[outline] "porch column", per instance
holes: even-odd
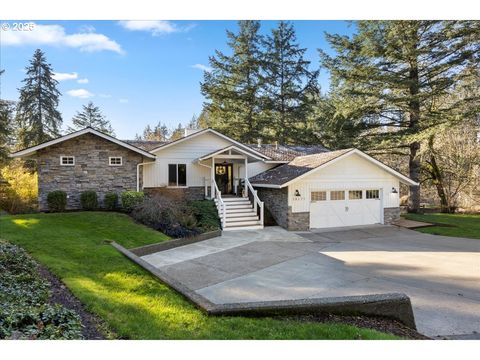
[[[214,157],[212,157],[211,164],[211,173],[210,177],[211,195],[212,199],[216,197],[215,190],[214,182],[215,162]]]
[[[248,158],[246,156],[244,160],[245,174],[245,180],[244,184],[245,194],[248,199],[248,192],[249,190],[247,185],[248,177],[248,170],[247,166],[248,162]]]

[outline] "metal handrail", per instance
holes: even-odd
[[[257,211],[257,206],[259,207],[260,211],[260,220],[262,227],[264,224],[264,202],[260,200],[257,194],[257,190],[255,190],[249,181],[248,178],[245,178],[245,188],[247,189],[246,193],[248,198],[248,191],[249,189],[252,194],[254,199],[254,208],[256,213]]]
[[[226,228],[225,227],[226,221],[226,209],[225,204],[221,196],[221,192],[219,190],[215,180],[212,179],[212,186],[215,190],[215,199],[217,199],[217,206],[222,215],[221,224],[222,222],[222,229]]]

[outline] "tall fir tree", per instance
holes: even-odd
[[[150,125],[148,124],[145,128],[142,136],[137,136],[137,140],[154,141],[164,141],[168,140],[169,131],[166,125],[161,123],[162,122],[158,122],[158,124],[152,129]]]
[[[60,113],[57,109],[59,102],[60,93],[57,88],[58,81],[53,78],[53,71],[51,65],[47,63],[44,53],[38,48],[34,54],[29,66],[26,67],[26,78],[22,81],[24,84],[20,91],[19,101],[17,105],[16,120],[18,124],[18,142],[20,147],[29,147],[49,140],[60,135],[60,130],[62,123],[62,118]]]
[[[261,81],[263,106],[262,107],[269,125],[262,132],[266,140],[276,140],[283,144],[294,143],[303,143],[309,139],[308,132],[311,130],[308,125],[308,120],[319,93],[317,80],[318,76],[318,70],[313,71],[309,70],[310,62],[303,57],[307,49],[301,48],[297,42],[295,30],[293,24],[281,20],[276,28],[271,30],[271,34],[263,40],[264,50]]]
[[[210,57],[210,65],[213,70],[204,72],[204,80],[201,84],[201,92],[207,99],[205,109],[208,113],[209,125],[214,128],[235,139],[244,142],[255,142],[259,135],[262,127],[261,116],[260,82],[261,60],[261,37],[259,33],[260,25],[259,21],[239,21],[239,30],[237,34],[227,31],[228,42],[227,43],[231,50],[230,56],[216,50],[216,56]]]
[[[185,129],[181,123],[179,123],[177,127],[173,130],[172,131],[171,135],[169,140],[174,141],[184,137],[185,131]]]
[[[81,111],[77,111],[76,115],[72,119],[72,123],[73,127],[69,127],[67,131],[71,132],[83,129],[83,128],[90,127],[109,135],[116,136],[110,122],[102,113],[99,107],[94,105],[91,101],[87,105],[83,105],[83,106]]]
[[[420,147],[422,140],[428,137],[438,125],[461,119],[458,115],[459,102],[438,104],[438,99],[443,98],[465,74],[462,70],[471,59],[477,56],[479,49],[479,23],[472,21],[361,21],[357,24],[357,32],[351,37],[327,34],[327,39],[337,54],[333,57],[320,50],[323,65],[330,71],[332,78],[332,89],[343,102],[337,109],[342,116],[351,122],[350,129],[364,129],[359,137],[351,137],[352,143],[367,150],[378,150],[386,152],[403,152],[409,159],[409,177],[416,181],[420,181]],[[420,187],[410,186],[409,211],[417,212],[420,204]]]
[[[9,159],[8,155],[13,133],[13,125],[14,105],[12,101],[5,100],[0,98],[0,167],[4,165]],[[0,70],[0,78],[4,71],[5,70]]]

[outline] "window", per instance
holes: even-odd
[[[352,200],[362,199],[362,190],[350,190],[349,193],[349,199]]]
[[[330,194],[330,200],[345,200],[345,192],[343,191],[331,191]]]
[[[122,164],[122,157],[109,157],[109,165],[112,166],[121,166]]]
[[[366,190],[366,199],[379,199],[379,190]]]
[[[65,166],[74,166],[75,164],[75,157],[73,156],[61,156],[60,159],[60,165]]]
[[[326,199],[326,191],[312,191],[311,194],[311,200],[312,202],[317,201],[325,201]]]
[[[168,186],[186,186],[186,164],[169,164],[168,167]]]

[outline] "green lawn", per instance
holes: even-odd
[[[439,235],[480,239],[480,215],[447,214],[439,213],[433,214],[407,214],[404,216],[408,219],[438,224],[437,226],[416,229],[420,232]]]
[[[92,312],[100,316],[119,337],[134,339],[358,339],[396,339],[393,335],[347,325],[312,323],[267,318],[261,319],[233,317],[208,317],[198,310],[175,291],[157,281],[155,277],[131,262],[108,244],[107,240],[113,240],[128,248],[166,240],[165,235],[133,222],[130,218],[122,214],[99,212],[78,212],[59,214],[35,214],[0,217],[0,237],[24,248],[35,258],[55,273],[86,306]]]

